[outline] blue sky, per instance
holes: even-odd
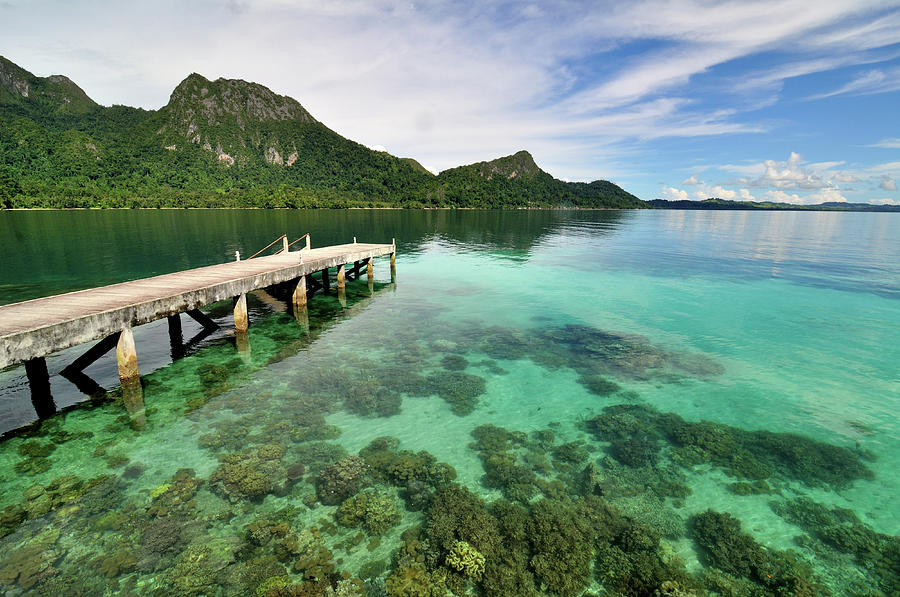
[[[173,1],[140,2],[0,0],[0,53],[38,75],[67,74],[100,103],[160,108],[176,84],[190,73],[253,80],[297,99],[327,126],[366,145],[416,159],[434,171],[528,149],[545,170],[564,180],[610,179],[643,198],[746,198],[803,203],[838,201],[900,202],[900,2],[850,1],[709,2],[693,0],[586,2],[547,0],[543,2],[399,2],[380,0],[291,1],[287,0]]]

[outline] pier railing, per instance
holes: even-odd
[[[310,249],[310,233],[306,233],[293,241],[293,242],[288,243],[288,238],[286,234],[281,235],[263,248],[247,258],[248,260],[257,257],[280,241],[283,243],[283,246],[272,255],[276,255],[286,251],[292,246],[301,240],[306,239],[306,249]]]

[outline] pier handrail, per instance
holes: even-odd
[[[273,253],[273,255],[279,254],[291,246],[304,239],[310,237],[310,233],[306,233],[289,244],[286,243],[287,239],[287,234],[282,234],[266,246],[246,259],[248,260],[256,257],[283,239],[284,239],[286,246]]]
[[[258,251],[246,259],[252,259],[256,257],[280,241],[288,235],[282,234],[277,238],[262,249]]]
[[[288,244],[288,248],[289,248],[298,242],[310,236],[310,233],[306,233]],[[285,249],[281,249],[274,254],[278,254],[284,250]]]

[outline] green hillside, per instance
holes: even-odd
[[[156,112],[123,106],[102,107],[94,102],[66,76],[37,77],[0,57],[0,204],[6,207],[519,207],[531,206],[638,207],[644,203],[610,182],[564,183],[540,170],[526,151],[498,160],[447,170],[436,177],[414,160],[375,151],[345,138],[320,123],[294,99],[276,94],[262,85],[239,80],[210,80],[192,73],[173,90],[169,102]]]

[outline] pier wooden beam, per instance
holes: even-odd
[[[119,378],[124,386],[134,380],[139,380],[139,375],[138,362],[132,330],[130,327],[125,327],[119,335],[116,350]]]
[[[61,373],[68,378],[71,375],[82,371],[118,345],[119,333],[107,336],[98,342],[70,364],[63,369]]]
[[[57,408],[52,397],[48,371],[46,361],[42,356],[25,362],[26,375],[29,382],[32,404],[39,419],[42,420],[48,418],[57,412]]]
[[[337,287],[339,291],[345,290],[346,286],[346,274],[345,265],[341,264],[338,268],[337,275]]]
[[[186,311],[187,315],[202,325],[205,329],[214,330],[219,328],[218,324],[204,313],[198,309],[193,309]]]
[[[246,333],[249,328],[249,320],[247,306],[246,294],[242,293],[235,299],[234,306],[234,327],[236,333]]]
[[[63,370],[59,374],[72,383],[82,393],[90,397],[101,397],[107,395],[107,390],[101,386],[94,380],[82,371],[68,371]]]

